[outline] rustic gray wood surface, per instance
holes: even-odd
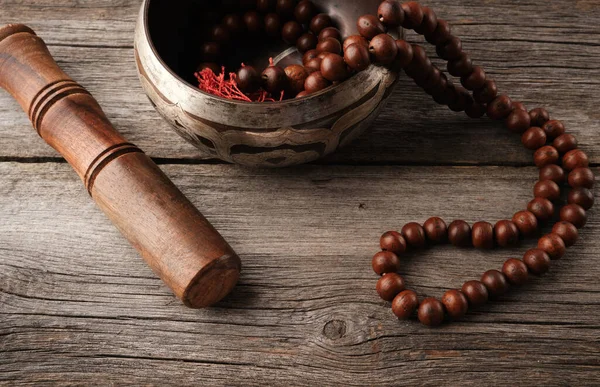
[[[0,24],[23,21],[35,29],[49,44],[60,65],[97,97],[115,126],[159,161],[165,171],[226,237],[243,259],[244,270],[237,290],[216,308],[200,311],[185,309],[169,292],[94,205],[70,167],[34,133],[25,115],[4,91],[0,96],[0,384],[59,384],[334,385],[600,385],[600,311],[599,220],[594,209],[577,245],[545,276],[454,323],[430,330],[415,322],[398,322],[377,295],[370,261],[380,234],[410,221],[423,221],[434,214],[451,219],[494,221],[508,217],[528,203],[536,176],[530,153],[498,125],[484,120],[473,121],[436,105],[404,76],[391,102],[368,134],[350,147],[315,165],[279,171],[246,169],[210,161],[174,134],[153,110],[142,93],[135,74],[131,41],[139,0],[0,0]],[[454,25],[467,50],[497,79],[501,88],[530,106],[545,106],[575,134],[592,157],[595,173],[600,174],[600,109],[600,0],[562,1],[434,0],[426,2]],[[505,257],[521,255],[530,242],[517,249],[486,253],[442,247],[409,256],[403,268],[408,284],[423,295],[438,296],[491,268],[499,268]]]

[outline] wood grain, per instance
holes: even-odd
[[[441,384],[513,385],[528,382],[552,385],[593,385],[600,382],[599,293],[597,256],[599,223],[595,210],[581,234],[581,240],[563,260],[555,262],[549,274],[468,316],[465,321],[430,330],[415,322],[398,322],[375,292],[376,275],[370,270],[370,257],[376,250],[379,233],[411,221],[424,221],[431,213],[449,220],[459,217],[470,222],[506,218],[528,202],[536,173],[534,168],[485,167],[350,167],[316,166],[277,171],[255,171],[224,165],[168,165],[163,169],[223,233],[243,259],[244,271],[235,292],[216,308],[197,312],[185,309],[138,258],[136,254],[89,201],[67,164],[0,163],[0,256],[0,379],[6,382],[95,384],[124,383],[239,385],[322,385],[336,383],[344,385]],[[499,266],[509,256],[520,256],[525,247],[486,253],[444,247],[408,257],[403,268],[408,284],[422,295],[440,296],[445,288],[460,286],[464,280],[478,277],[485,270]]]

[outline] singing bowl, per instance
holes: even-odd
[[[397,74],[382,67],[372,66],[341,83],[306,97],[275,102],[256,103],[232,101],[200,91],[193,75],[202,58],[198,56],[202,26],[218,24],[216,4],[222,6],[221,2],[195,0],[145,0],[142,5],[135,33],[135,55],[138,72],[144,90],[158,112],[170,123],[177,133],[208,155],[230,162],[255,167],[283,167],[310,162],[330,154],[358,137],[373,121],[388,99],[397,80]],[[376,12],[380,0],[313,0],[321,9],[332,17],[344,37],[357,34],[356,19],[363,14]],[[280,66],[302,61],[296,49],[259,40],[252,48],[236,47],[226,66],[239,66],[243,58],[259,58],[265,63],[257,63],[258,68],[264,68],[270,55]]]

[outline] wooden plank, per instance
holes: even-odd
[[[370,256],[376,251],[379,233],[411,221],[423,221],[429,216],[495,221],[509,216],[530,200],[535,168],[487,167],[382,167],[313,166],[282,171],[250,170],[224,165],[167,165],[163,169],[222,232],[244,260],[243,276],[235,292],[215,309],[196,311],[183,308],[95,207],[66,163],[31,164],[0,162],[0,368],[0,383],[134,384],[278,385],[424,385],[512,385],[516,384],[593,385],[600,383],[599,297],[598,234],[600,225],[594,209],[578,243],[563,260],[556,261],[548,275],[467,316],[466,320],[430,330],[415,322],[398,322],[374,291],[376,279],[370,268]],[[520,256],[524,248],[483,253],[444,247],[405,257],[403,271],[409,285],[423,295],[440,296],[445,288],[460,286],[464,280],[478,277],[485,270],[499,266],[507,256]]]
[[[594,163],[600,162],[600,153],[591,146],[600,142],[600,124],[596,101],[600,100],[599,82],[600,68],[596,65],[600,59],[599,31],[596,27],[600,22],[600,8],[592,1],[569,2],[536,0],[518,4],[496,0],[483,3],[473,0],[452,3],[435,0],[428,3],[454,24],[456,33],[463,38],[464,46],[498,82],[501,88],[530,107],[542,105],[548,108],[556,118],[562,119],[590,153]],[[30,24],[52,45],[51,50],[65,70],[95,94],[110,118],[123,133],[154,157],[201,160],[205,157],[174,134],[153,110],[144,96],[136,76],[130,43],[139,1],[102,1],[82,7],[78,2],[65,0],[49,2],[0,0],[0,24],[9,21],[22,21]],[[518,138],[510,135],[498,124],[483,120],[474,121],[436,105],[404,75],[389,104],[369,132],[353,145],[326,160],[325,163],[346,164],[368,163],[387,164],[442,164],[524,165],[531,162],[530,153],[520,148]],[[24,115],[6,93],[0,93],[0,135],[5,146],[0,147],[0,160],[58,157],[55,153],[36,137]],[[69,21],[63,20],[68,9]]]

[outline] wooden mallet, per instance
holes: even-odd
[[[241,267],[240,259],[222,237],[147,155],[120,135],[112,126],[91,94],[67,76],[56,64],[43,41],[27,25],[7,25],[0,29],[0,86],[9,92],[29,115],[34,128],[43,139],[63,156],[79,175],[92,198],[138,251],[154,271],[187,306],[198,308],[207,307],[219,301],[231,291],[238,280]]]

